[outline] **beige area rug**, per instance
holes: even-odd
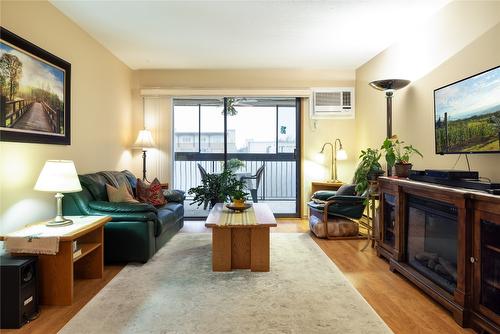
[[[388,327],[354,288],[335,265],[307,234],[295,233],[273,233],[271,237],[271,271],[267,273],[255,273],[245,270],[222,273],[211,272],[211,235],[207,233],[197,234],[178,234],[170,241],[145,265],[129,264],[76,315],[61,331],[61,333],[230,333],[364,333],[392,333]]]

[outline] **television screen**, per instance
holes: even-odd
[[[436,153],[440,154],[453,153],[500,153],[500,65],[494,68],[435,90],[434,95],[435,125],[435,139]]]

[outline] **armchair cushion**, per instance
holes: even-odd
[[[356,195],[356,189],[355,191],[356,185],[354,184],[344,184],[337,190],[336,195],[345,195],[352,196]]]
[[[337,191],[333,191],[319,190],[321,191],[317,191],[312,195],[312,199],[316,199],[321,201],[325,201],[329,198],[336,195]]]
[[[109,202],[105,201],[90,201],[88,204],[89,207],[94,210],[101,211],[104,213],[140,213],[149,212],[156,213],[157,209],[153,206],[147,203],[124,203],[126,202],[117,203]]]

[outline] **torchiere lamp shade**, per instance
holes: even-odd
[[[410,80],[400,79],[386,79],[382,80],[378,80],[370,82],[369,85],[374,88],[381,91],[393,90],[397,90],[405,87],[411,82]]]

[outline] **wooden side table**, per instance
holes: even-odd
[[[74,278],[102,278],[104,267],[103,253],[104,249],[103,227],[107,222],[111,221],[111,217],[105,216],[67,216],[67,218],[73,220],[74,224],[67,227],[75,226],[71,232],[59,235],[59,250],[57,254],[53,255],[38,255],[39,261],[39,265],[40,303],[46,305],[71,305],[73,300]],[[75,239],[82,251],[80,255],[74,257],[72,245]],[[58,230],[66,227],[49,227],[57,236]],[[16,232],[21,232],[31,226],[27,226],[26,228]],[[0,236],[0,240],[4,240],[4,236]]]
[[[343,184],[342,182],[338,183],[334,182],[318,181],[312,181],[311,186],[311,195],[315,193],[316,191],[325,190],[329,190],[334,191],[339,189]]]

